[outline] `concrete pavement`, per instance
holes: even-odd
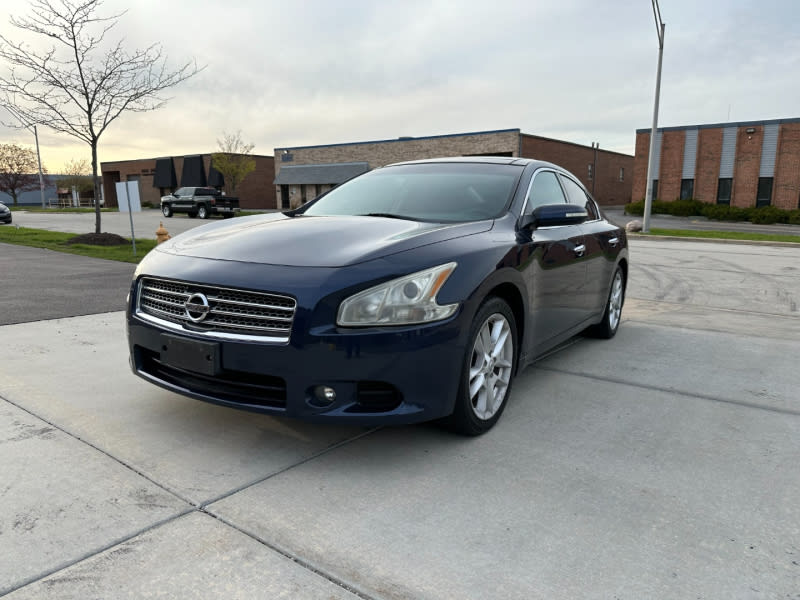
[[[800,379],[795,363],[800,347],[800,248],[633,240],[631,278],[620,334],[611,342],[582,338],[526,370],[518,379],[505,415],[493,432],[476,439],[458,438],[429,425],[375,430],[314,426],[216,407],[171,394],[135,378],[128,369],[121,311],[0,326],[0,593],[12,598],[107,598],[111,597],[284,598],[793,598],[800,589]]]

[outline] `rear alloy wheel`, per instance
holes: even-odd
[[[206,219],[208,218],[208,214],[207,209],[205,205],[199,205],[197,211],[197,216],[201,219]]]
[[[492,297],[485,301],[477,313],[471,328],[459,391],[453,414],[445,420],[445,425],[454,431],[466,435],[479,435],[491,429],[499,419],[505,407],[511,388],[513,372],[517,354],[517,330],[514,315],[507,303],[500,298]]]
[[[625,289],[624,280],[624,276],[621,267],[617,266],[612,280],[609,295],[603,316],[602,321],[589,330],[594,336],[605,339],[610,339],[616,334],[621,320],[621,313],[624,302]]]
[[[162,207],[162,214],[167,218],[171,217],[173,213],[172,208],[169,204],[163,204]]]

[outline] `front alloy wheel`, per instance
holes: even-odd
[[[478,311],[471,330],[461,385],[453,414],[445,420],[445,424],[453,430],[466,435],[479,435],[491,429],[500,417],[504,409],[510,392],[517,349],[517,333],[514,315],[507,303],[499,298],[494,297],[487,300]]]
[[[625,280],[621,267],[617,266],[614,273],[605,310],[601,322],[591,327],[589,331],[592,335],[600,338],[607,339],[614,337],[620,325],[622,308],[624,303],[625,289]]]
[[[168,218],[172,216],[173,212],[171,206],[168,204],[163,204],[162,207],[162,214],[166,217]]]

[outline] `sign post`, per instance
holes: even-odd
[[[131,235],[133,250],[133,255],[136,256],[136,247],[132,212],[141,212],[141,205],[139,192],[138,181],[127,181],[125,182],[118,182],[115,184],[120,212],[128,212],[130,221]]]

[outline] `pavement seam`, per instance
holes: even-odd
[[[345,581],[331,574],[322,568],[296,555],[285,549],[270,542],[254,533],[247,530],[237,525],[220,515],[201,508],[200,513],[207,515],[212,518],[259,543],[274,552],[286,558],[296,564],[352,594],[363,600],[380,600],[380,596],[374,596],[367,593],[354,584]]]
[[[163,490],[192,507],[199,507],[198,503],[186,498],[178,492],[169,488],[167,485],[160,483],[148,475],[121,459],[112,455],[107,451],[97,446],[89,441],[53,422],[43,417],[13,401],[1,395],[0,399],[6,401],[11,405],[33,417],[51,426],[62,433],[89,447],[122,466],[159,488]]]
[[[347,583],[326,572],[297,556],[277,547],[207,510],[210,505],[235,495],[243,491],[313,460],[346,445],[361,439],[381,429],[380,427],[370,429],[359,434],[331,445],[303,459],[209,500],[198,503],[184,497],[179,493],[160,483],[129,464],[90,442],[26,408],[0,395],[0,400],[4,401],[32,417],[49,425],[64,434],[91,448],[188,505],[188,508],[172,516],[153,523],[131,534],[56,567],[33,576],[10,588],[4,589],[0,588],[0,597],[25,587],[101,554],[128,541],[180,518],[196,512],[207,515],[256,541],[327,580],[364,600],[378,600],[378,597],[368,595],[360,591],[352,584]]]
[[[582,373],[552,367],[537,365],[532,365],[533,368],[551,372],[575,376],[587,379],[603,381],[610,383],[682,396],[697,399],[726,404],[785,415],[800,417],[800,410],[775,407],[744,401],[721,398],[713,396],[689,392],[677,389],[633,382],[618,378],[592,374]]]
[[[198,509],[203,511],[210,505],[228,498],[241,492],[282,474],[346,445],[361,439],[383,428],[381,427],[374,427],[357,435],[335,443],[298,461],[231,490],[213,498],[197,504]]]
[[[0,597],[1,597],[43,580],[55,574],[70,568],[84,561],[100,555],[120,545],[190,514],[197,512],[196,507],[190,507],[179,513],[151,524],[127,536],[115,540],[97,549],[90,551],[79,557],[59,565],[53,568],[28,578],[20,583],[5,589],[0,588]]]

